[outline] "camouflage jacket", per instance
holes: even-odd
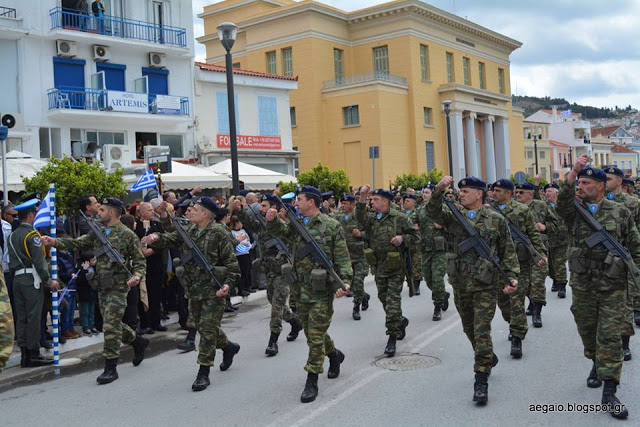
[[[554,225],[550,223],[557,221],[557,217],[553,215],[547,203],[541,200],[534,199],[527,205],[531,212],[533,217],[534,223],[543,223],[548,229],[551,225],[552,229]],[[545,245],[548,245],[548,231],[546,230],[543,232],[541,232],[541,236]],[[542,254],[544,255],[544,251]]]
[[[536,229],[535,224],[534,217],[531,211],[527,206],[512,199],[508,203],[501,205],[494,203],[494,208],[505,216],[523,233],[528,236],[532,243],[534,249],[543,256],[546,256],[547,251],[543,241],[541,233]],[[517,242],[514,237],[514,242],[516,246],[517,255],[521,266],[530,265],[533,259],[526,248],[522,243]]]
[[[574,206],[575,194],[575,187],[565,182],[561,182],[558,200],[557,211],[567,224],[569,235],[569,247],[567,253],[571,275],[571,286],[580,289],[595,289],[599,291],[621,290],[627,288],[627,274],[625,268],[617,274],[610,274],[605,263],[608,253],[607,249],[601,244],[589,249],[585,240],[595,232],[581,219]],[[640,235],[630,211],[621,204],[603,197],[599,203],[591,205],[582,202],[586,209],[593,213],[594,217],[616,240],[627,248],[636,264],[640,266]]]
[[[119,252],[125,260],[125,264],[135,276],[143,278],[146,273],[146,262],[139,239],[135,233],[119,221],[112,227],[100,226],[100,230],[107,238],[115,250]],[[98,290],[117,287],[123,290],[127,290],[127,273],[120,265],[110,260],[106,254],[97,258],[97,264],[94,266],[98,283]],[[100,243],[95,234],[91,232],[76,239],[62,238],[57,238],[57,246],[76,253],[88,250],[96,250],[100,248]]]
[[[606,193],[606,198],[622,204],[630,211],[634,219],[636,227],[640,227],[640,200],[621,191],[617,193],[612,192]]]
[[[267,223],[268,231],[292,243],[292,253],[294,260],[294,273],[297,278],[296,282],[300,289],[300,296],[301,302],[309,302],[326,301],[329,296],[333,294],[333,287],[329,285],[328,275],[325,283],[312,283],[311,277],[313,269],[323,269],[320,265],[313,260],[312,255],[301,259],[295,250],[301,249],[305,244],[301,237],[281,219],[277,218]],[[310,234],[320,246],[332,262],[335,271],[345,285],[350,285],[353,275],[351,261],[344,231],[337,221],[325,214],[320,213],[310,218],[305,226]]]
[[[337,212],[332,215],[332,218],[336,219],[343,229],[344,231],[347,244],[352,261],[360,260],[364,260],[365,233],[360,225],[359,225],[355,215],[355,210],[349,214],[345,214],[341,212]],[[361,231],[361,237],[356,237],[352,234],[354,229],[357,229]]]
[[[233,287],[240,276],[240,270],[231,241],[230,234],[223,225],[211,222],[202,231],[195,225],[184,227],[186,231],[212,266],[217,267],[224,267],[224,269],[217,269],[216,274],[221,283]],[[181,278],[181,282],[185,289],[185,294],[188,299],[199,300],[214,298],[217,291],[214,281],[205,269],[197,265],[193,258],[184,268],[184,274]],[[151,247],[168,248],[177,248],[182,250],[183,256],[188,252],[188,248],[181,238],[177,231],[173,230],[159,235],[159,239],[151,245]],[[169,217],[161,219],[166,230],[172,229]]]
[[[389,256],[390,253],[401,253],[405,247],[411,250],[419,247],[420,241],[418,233],[414,228],[406,215],[398,210],[391,209],[385,213],[367,212],[366,207],[364,203],[357,202],[356,207],[356,215],[358,222],[369,236],[369,246],[377,260],[376,275],[382,277],[388,277],[397,274],[403,274],[401,268],[406,263],[402,259],[399,267],[396,262],[387,262],[387,258],[395,260],[395,256]],[[403,244],[398,247],[391,245],[391,239],[397,235],[401,235],[403,239]],[[400,257],[404,258],[404,254]]]
[[[277,274],[281,274],[281,266],[289,261],[285,255],[280,253],[275,246],[267,247],[271,245],[271,240],[278,237],[263,226],[261,222],[253,218],[246,210],[238,212],[234,212],[241,221],[247,230],[258,235],[257,241],[260,249],[260,260],[264,269]],[[286,241],[282,240],[284,244],[289,247]],[[259,211],[255,215],[262,215]]]
[[[568,230],[564,219],[559,216],[556,203],[547,202],[551,214],[555,220],[546,224],[547,228],[545,232],[548,238],[549,246],[551,248],[566,247],[568,242]]]
[[[429,202],[428,202],[418,207],[416,215],[416,224],[418,224],[421,244],[421,248],[423,252],[432,252],[434,251],[441,252],[446,250],[446,236],[444,228],[438,224],[429,216],[427,211]],[[449,208],[443,205],[444,210]]]
[[[498,272],[492,267],[488,268],[493,273],[486,277],[482,277],[481,268],[487,266],[487,262],[480,259],[474,250],[470,250],[463,254],[459,248],[459,244],[469,237],[469,236],[450,210],[443,205],[443,195],[434,195],[427,206],[426,214],[436,222],[445,226],[452,241],[452,252],[447,253],[447,271],[450,282],[455,288],[468,291],[478,291],[497,287],[502,288],[504,284]],[[515,248],[506,220],[501,215],[490,208],[483,207],[475,211],[470,211],[460,206],[460,212],[466,217],[489,247],[492,255],[497,255],[500,267],[512,281],[517,279],[520,270]]]
[[[17,229],[10,234],[8,241],[5,246],[9,249],[9,268],[12,273],[19,269],[26,268],[35,268],[43,284],[50,285],[52,281],[50,276],[44,248],[41,243],[40,239],[41,235],[35,230],[31,224],[22,223]],[[32,277],[30,274],[25,276]]]

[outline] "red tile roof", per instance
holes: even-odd
[[[591,128],[591,135],[594,136],[600,135],[603,136],[608,137],[621,127],[622,126],[617,126],[613,125],[615,126],[595,127]]]
[[[558,141],[552,140],[549,141],[549,142],[551,146],[564,147],[569,147],[569,145]]]
[[[237,68],[233,69],[234,74],[241,75],[267,78],[284,80],[293,81],[298,81],[298,77],[292,77],[272,74],[260,72],[245,70]],[[199,67],[201,70],[217,72],[225,73],[227,67],[204,63],[200,62],[195,62],[195,65]]]
[[[637,154],[637,152],[631,149],[626,146],[618,144],[615,144],[612,148],[612,152],[617,153],[622,153]]]

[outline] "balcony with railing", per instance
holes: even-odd
[[[138,113],[146,114],[182,116],[190,116],[190,103],[188,97],[127,92],[63,86],[62,87],[49,89],[47,94],[49,110],[85,110],[111,112]]]
[[[341,77],[333,80],[325,81],[323,84],[323,90],[328,90],[345,88],[347,87],[378,83],[389,84],[404,88],[408,88],[408,86],[405,78],[385,73],[369,73],[365,74],[362,74],[345,77]]]
[[[6,18],[17,19],[17,13],[16,9],[2,6],[0,6],[0,18]]]
[[[106,15],[102,17],[80,13],[76,10],[57,7],[50,10],[51,30],[60,29],[91,33],[107,36],[172,46],[187,47],[187,37],[185,28],[176,27]]]

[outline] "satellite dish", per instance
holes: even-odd
[[[517,184],[523,184],[526,180],[526,175],[524,172],[520,171],[519,171],[514,174],[515,181],[516,179]]]

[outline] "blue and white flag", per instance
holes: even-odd
[[[157,185],[156,182],[153,169],[149,169],[143,173],[141,177],[137,181],[137,182],[130,187],[130,192],[137,192],[146,189],[156,188]]]
[[[34,228],[45,227],[49,227],[51,223],[50,200],[51,194],[52,193],[48,192],[44,199],[43,199],[37,212],[35,218],[33,225]]]
[[[561,114],[563,116],[570,116],[572,115],[572,111],[569,109],[567,110],[561,111],[560,115]]]
[[[248,254],[250,251],[251,250],[251,246],[250,245],[238,244],[235,249],[237,254],[240,255]]]

